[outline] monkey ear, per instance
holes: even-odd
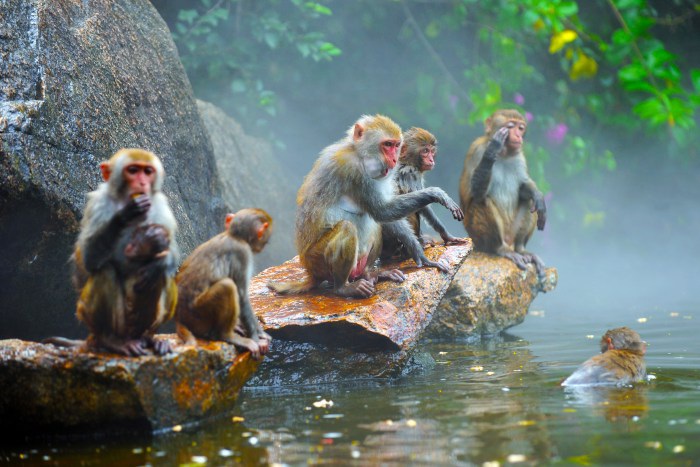
[[[106,182],[109,180],[111,173],[111,169],[110,165],[108,161],[104,161],[100,163],[100,168],[103,180]]]
[[[365,131],[363,127],[358,123],[356,123],[354,127],[353,137],[353,141],[355,142],[359,141],[362,137]]]
[[[485,132],[488,134],[490,134],[492,130],[492,118],[490,115],[484,122]]]
[[[257,238],[260,240],[263,236],[266,230],[269,226],[269,222],[265,222],[259,226],[257,232]]]
[[[615,348],[613,342],[612,344],[612,339],[608,337],[607,340],[608,346],[608,350],[613,350]]]
[[[233,213],[228,213],[225,218],[225,230],[228,230],[232,221],[234,220],[235,214]]]

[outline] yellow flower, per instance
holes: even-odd
[[[578,59],[574,62],[570,71],[570,77],[574,82],[580,78],[590,78],[596,75],[598,66],[596,61],[579,50],[578,55]]]
[[[572,30],[565,30],[552,36],[549,49],[549,53],[553,54],[557,52],[563,48],[566,44],[576,40],[577,36],[576,32]]]

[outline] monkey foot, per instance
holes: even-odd
[[[380,271],[378,275],[378,280],[389,280],[400,283],[405,281],[406,276],[403,272],[398,269],[394,269],[390,270]]]
[[[523,255],[516,252],[513,251],[509,252],[502,253],[502,256],[509,259],[514,262],[519,269],[523,270],[527,270],[527,265],[530,261]]]
[[[364,279],[358,279],[358,280],[344,285],[335,289],[334,293],[340,296],[356,298],[367,298],[371,296],[375,293],[374,282]]]

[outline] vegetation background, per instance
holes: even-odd
[[[525,148],[531,173],[547,197],[550,218],[546,231],[536,234],[531,245],[548,263],[580,273],[603,272],[594,288],[605,288],[612,278],[629,278],[637,291],[648,282],[650,293],[684,293],[689,285],[687,272],[700,250],[691,233],[700,227],[697,202],[700,191],[698,116],[700,93],[700,4],[694,0],[383,0],[156,0],[152,2],[168,23],[197,97],[220,106],[249,132],[273,142],[293,184],[298,186],[319,152],[364,113],[386,113],[404,127],[421,126],[435,133],[439,141],[437,166],[427,182],[444,187],[455,199],[464,156],[471,141],[483,131],[482,121],[497,108],[519,108],[530,121]],[[650,270],[663,267],[670,275],[666,284],[648,278]],[[461,226],[449,223],[452,233],[463,233]]]

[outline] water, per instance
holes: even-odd
[[[697,343],[698,309],[596,310],[597,321],[588,314],[550,308],[546,298],[537,299],[524,323],[510,330],[508,334],[473,345],[465,342],[427,342],[421,348],[435,359],[435,366],[394,381],[359,381],[320,386],[271,389],[245,388],[236,411],[197,429],[147,438],[88,440],[54,440],[0,448],[0,461],[21,465],[145,465],[207,464],[211,465],[310,464],[355,465],[489,465],[558,463],[580,465],[620,464],[700,465],[700,347]],[[650,383],[633,388],[602,389],[573,392],[558,387],[559,381],[597,351],[597,340],[606,329],[623,325],[633,327],[649,344],[646,360],[649,373],[656,377]]]

